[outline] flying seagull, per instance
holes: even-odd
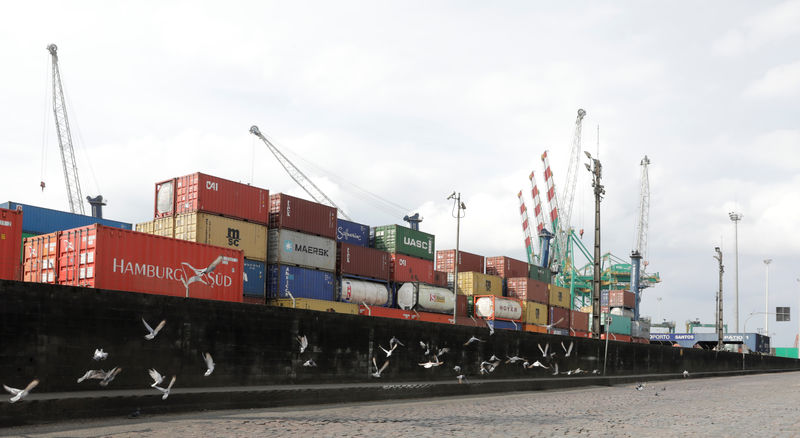
[[[456,376],[457,379],[459,384],[464,383],[469,383],[466,378],[463,374]]]
[[[211,375],[215,368],[215,364],[210,353],[206,352],[203,356],[205,362],[207,367],[207,371],[204,374],[205,377]]]
[[[424,355],[426,355],[430,354],[430,346],[424,342],[423,341],[419,341],[421,348],[425,349],[425,351]]]
[[[445,354],[449,352],[451,350],[447,347],[442,348],[438,349],[436,356],[440,356]]]
[[[388,360],[385,361],[380,369],[378,368],[377,363],[375,357],[373,357],[373,362],[375,369],[375,373],[372,374],[373,377],[379,378],[381,377],[381,373],[387,368],[389,364]]]
[[[559,373],[558,369],[559,371],[558,363],[556,362],[554,362],[553,365],[554,368],[553,375],[558,375]]]
[[[315,367],[318,365],[312,360],[314,359],[310,359],[303,363],[304,368],[305,367]]]
[[[13,388],[3,385],[4,389],[12,395],[10,399],[10,403],[14,403],[26,397],[32,389],[36,387],[39,383],[39,379],[34,379],[23,389],[19,389]]]
[[[115,367],[105,374],[105,375],[99,383],[100,385],[105,387],[106,386],[122,371],[122,367]]]
[[[508,357],[507,361],[506,359],[506,364],[510,363],[513,364],[517,362],[522,361],[527,362],[527,360],[516,355],[512,357]]]
[[[529,366],[529,368],[540,367],[544,369],[550,369],[550,367],[545,365],[538,361],[535,361],[534,363]]]
[[[457,366],[454,366],[453,370],[455,371],[453,372],[460,373],[461,371],[461,367],[459,365],[455,365]]]
[[[153,368],[154,369],[149,369],[148,372],[151,377],[154,381],[154,383],[150,386],[153,387],[153,388],[162,383],[164,378],[157,370]]]
[[[553,323],[545,325],[541,324],[535,324],[542,327],[545,327],[548,331],[549,333],[550,329],[564,320],[563,316],[562,318],[561,318],[557,321]]]
[[[104,352],[102,348],[101,348],[94,350],[93,359],[94,361],[104,360],[108,357],[108,353]]]
[[[429,369],[433,367],[437,367],[443,364],[443,362],[439,361],[438,357],[434,356],[434,361],[430,361],[423,363],[419,363],[419,365],[427,369]]]
[[[494,327],[494,323],[490,323],[488,319],[486,322],[489,329],[489,335],[491,336],[493,335],[495,331]]]
[[[164,326],[166,322],[166,320],[162,320],[156,327],[154,330],[142,317],[142,321],[146,328],[149,332],[149,334],[145,335],[145,339],[150,340],[154,339],[154,338]]]
[[[392,349],[396,348],[397,345],[404,346],[397,338],[393,336],[389,341],[389,345]]]
[[[167,388],[163,388],[158,386],[154,386],[154,388],[162,392],[163,393],[162,400],[166,400],[168,397],[170,393],[171,389],[174,384],[176,380],[176,376],[173,376]]]
[[[542,354],[543,357],[547,357],[547,354],[549,350],[549,343],[547,344],[543,350],[540,344],[537,344],[537,346]]]
[[[569,357],[572,351],[573,347],[573,341],[570,341],[568,349],[564,344],[562,340],[561,344],[562,348],[565,352],[565,357]]]
[[[380,344],[379,347],[386,355],[387,360],[392,354],[392,353],[396,347],[396,345],[390,349],[388,350],[384,349]]]
[[[299,350],[300,354],[302,354],[308,346],[307,336],[303,335],[301,336],[297,336],[296,338],[299,344]]]
[[[474,336],[473,336],[463,345],[466,346],[467,346],[474,342],[486,342]]]
[[[103,379],[106,374],[107,373],[103,370],[89,370],[81,377],[77,379],[77,383],[81,383],[83,381],[87,379]]]

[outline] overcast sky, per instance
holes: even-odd
[[[597,153],[597,126],[607,194],[602,204],[602,250],[627,258],[633,245],[639,194],[640,159],[650,157],[649,270],[660,272],[662,283],[644,293],[641,312],[657,319],[714,321],[717,270],[713,247],[724,248],[726,321],[733,332],[734,227],[727,214],[734,209],[745,215],[739,226],[740,330],[751,312],[764,312],[765,258],[770,258],[770,306],[792,306],[792,322],[779,324],[770,316],[775,346],[791,346],[797,331],[800,261],[800,0],[780,2],[503,2],[500,8],[481,2],[65,2],[16,2],[5,5],[0,24],[0,145],[3,163],[1,199],[66,210],[68,206],[51,108],[49,43],[57,43],[84,196],[101,193],[109,200],[106,217],[135,223],[152,219],[154,182],[197,171],[305,197],[263,144],[247,132],[254,123],[355,220],[372,225],[402,223],[404,209],[424,215],[423,230],[437,235],[437,249],[455,248],[455,225],[447,195],[458,190],[468,208],[461,225],[461,249],[488,256],[503,255],[526,259],[516,193],[523,189],[531,211],[528,175],[533,169],[543,192],[541,153],[548,149],[558,192],[564,187],[577,108],[584,108],[583,149]],[[592,246],[593,204],[588,174],[581,163],[571,225],[586,229],[584,244]],[[404,208],[391,208],[363,194],[363,188]],[[764,314],[748,320],[748,332],[764,326]]]

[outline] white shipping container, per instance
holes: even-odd
[[[522,307],[520,301],[493,296],[482,296],[475,299],[475,315],[480,317],[492,319],[513,320],[519,321],[522,317]]]
[[[292,265],[332,272],[335,271],[336,261],[336,244],[335,240],[284,229],[274,229],[269,231],[268,242],[268,264]]]
[[[390,295],[386,284],[342,278],[340,282],[340,288],[339,301],[356,304],[360,304],[364,303],[371,306],[385,306],[390,304]]]
[[[454,310],[454,303],[455,301],[453,292],[445,288],[433,286],[421,283],[407,282],[400,287],[397,292],[397,302],[399,307],[404,310],[411,310],[413,309],[430,312],[452,314]]]

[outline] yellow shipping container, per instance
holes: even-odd
[[[460,272],[458,275],[458,293],[466,296],[477,295],[489,295],[502,296],[502,277],[474,272]]]
[[[298,298],[293,301],[292,299],[276,299],[267,301],[267,305],[271,306],[295,308],[308,310],[359,315],[359,305],[350,303],[304,298]]]
[[[169,237],[174,237],[174,217],[168,216],[149,221],[144,223],[136,224],[136,231],[158,236]]]
[[[570,309],[570,290],[567,288],[549,284],[549,306],[560,307]]]
[[[175,238],[190,241],[235,249],[244,250],[244,257],[250,259],[258,261],[266,261],[267,255],[267,227],[264,225],[252,223],[209,214],[195,212],[176,215],[175,221]]]
[[[546,325],[548,321],[548,309],[546,304],[527,301],[523,302],[525,307],[523,315],[523,322],[527,324],[539,324]]]

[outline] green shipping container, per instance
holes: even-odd
[[[433,235],[397,225],[386,225],[373,228],[374,233],[373,248],[389,252],[407,255],[433,261],[435,253],[435,236]]]
[[[798,348],[777,347],[775,350],[775,356],[780,357],[794,358],[798,358]]]
[[[611,315],[611,323],[606,332],[624,335],[631,335],[631,318],[618,315]],[[606,319],[609,314],[603,313],[601,315],[601,324],[606,327]]]
[[[552,274],[550,270],[546,268],[540,266],[529,264],[529,278],[546,283],[550,283],[551,281]]]

